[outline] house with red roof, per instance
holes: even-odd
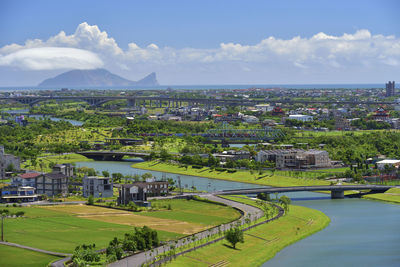
[[[15,186],[24,186],[35,187],[36,189],[36,178],[40,176],[41,174],[42,173],[34,172],[29,172],[18,175],[12,178],[12,185]]]

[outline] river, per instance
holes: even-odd
[[[331,221],[330,225],[321,231],[296,243],[289,246],[281,251],[272,259],[262,265],[263,267],[324,266],[400,266],[400,205],[391,204],[363,199],[342,199],[332,200],[325,194],[309,192],[286,193],[292,200],[294,204],[320,210],[330,217]],[[132,162],[78,162],[77,167],[85,166],[93,168],[99,171],[119,172],[123,174],[141,174],[149,172],[158,178],[167,177],[176,180],[180,175],[182,186],[189,188],[194,185],[198,190],[214,191],[241,188],[250,188],[261,187],[257,185],[204,178],[192,176],[181,175],[136,169],[131,167]]]
[[[35,119],[48,118],[53,121],[65,121],[69,122],[74,126],[82,126],[83,124],[83,122],[75,120],[66,119],[62,118],[58,118],[47,115],[34,115],[28,114],[30,115],[23,115],[25,116],[35,118]],[[11,115],[25,114],[29,113],[29,109],[16,109],[12,110],[3,110],[3,112],[6,112]]]

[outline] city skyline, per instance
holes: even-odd
[[[4,1],[0,4],[2,12],[0,51],[0,86],[33,86],[48,78],[72,69],[104,68],[131,80],[137,80],[152,72],[157,73],[160,84],[183,85],[194,84],[265,84],[382,83],[396,79],[400,69],[400,28],[396,13],[400,6],[396,1],[373,1],[366,3],[359,1],[346,2],[308,1],[300,4],[293,1],[283,4],[255,1],[251,3],[219,1],[217,5],[209,1],[199,4],[190,4],[177,1],[144,3],[123,1],[115,5],[102,1],[72,2],[39,1],[34,4],[27,1]],[[38,18],[38,12],[46,15]]]

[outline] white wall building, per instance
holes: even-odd
[[[295,115],[289,115],[289,118],[287,119],[292,119],[305,122],[309,121],[313,121],[313,116],[307,115],[297,114],[293,114]]]

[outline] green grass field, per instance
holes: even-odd
[[[94,161],[91,159],[89,159],[81,155],[73,153],[70,154],[62,155],[53,155],[41,157],[40,156],[37,160],[37,164],[36,166],[32,166],[30,160],[27,160],[22,166],[22,168],[25,168],[33,170],[48,172],[52,171],[49,167],[49,163],[60,164],[67,163],[71,163],[83,161]],[[43,167],[42,169],[39,162],[43,162]]]
[[[236,210],[226,206],[212,204],[198,201],[194,200],[184,200],[172,199],[170,200],[162,200],[152,201],[152,205],[171,205],[172,210],[167,210],[155,212],[150,212],[142,213],[141,215],[152,217],[167,219],[172,219],[189,222],[201,224],[207,226],[213,226],[229,222],[240,217],[240,213]]]
[[[78,217],[68,213],[56,211],[38,207],[20,207],[16,208],[7,208],[12,212],[21,211],[25,211],[25,218],[9,218],[5,219],[5,240],[10,242],[57,252],[71,253],[76,246],[85,243],[95,243],[99,249],[107,246],[109,242],[116,236],[121,237],[126,233],[133,230],[132,226],[99,221]],[[158,231],[161,240],[174,239],[183,235],[164,231]]]
[[[386,193],[371,194],[363,196],[363,198],[372,200],[376,200],[390,202],[400,204],[400,188],[392,188],[385,192]]]
[[[135,163],[132,167],[142,169],[182,174],[187,175],[199,176],[209,178],[256,184],[280,187],[289,186],[300,186],[323,185],[330,185],[327,181],[309,178],[300,178],[284,176],[275,174],[272,177],[269,171],[267,171],[260,175],[257,171],[253,172],[246,170],[239,170],[234,173],[220,172],[211,170],[207,167],[200,169],[193,169],[190,165],[187,169],[178,165],[153,161]]]
[[[322,229],[328,225],[330,221],[329,217],[319,211],[303,207],[291,205],[289,213],[285,216],[276,221],[259,226],[249,231],[245,232],[244,237],[245,242],[237,244],[237,249],[232,249],[226,241],[224,240],[181,256],[166,265],[169,266],[210,266],[213,264],[217,264],[233,266],[260,266],[266,261],[274,257],[276,253],[285,247],[318,231]]]
[[[4,245],[0,245],[0,266],[7,267],[18,267],[25,266],[29,267],[46,266],[50,262],[59,258],[54,256],[23,249]]]

